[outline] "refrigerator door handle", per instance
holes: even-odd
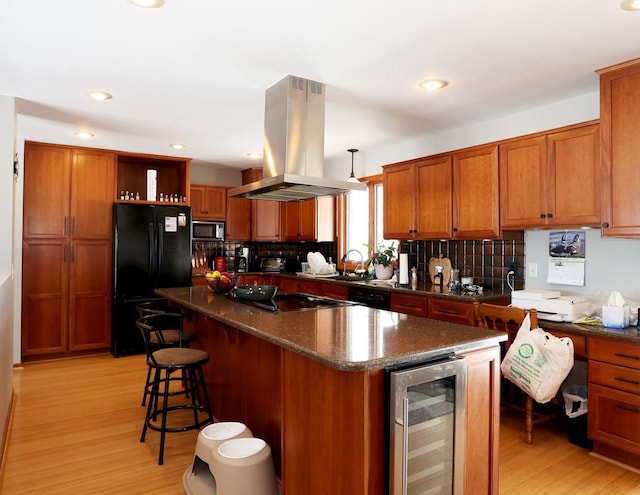
[[[158,230],[157,234],[158,244],[158,273],[163,263],[164,237],[163,224],[160,221],[158,224]]]
[[[149,242],[148,247],[149,251],[148,262],[149,263],[148,270],[148,277],[151,281],[155,278],[156,270],[156,244],[154,224],[149,222],[148,227],[148,240]]]

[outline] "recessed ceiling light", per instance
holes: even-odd
[[[104,101],[108,100],[112,98],[112,96],[110,93],[103,91],[92,91],[88,93],[88,96],[94,100],[99,101]]]
[[[640,11],[640,0],[625,0],[621,3],[621,7],[623,10],[630,11]]]
[[[258,152],[250,152],[245,155],[251,159],[258,159],[262,157],[262,154]]]
[[[449,84],[447,81],[435,79],[429,79],[423,81],[419,83],[419,87],[426,90],[437,90],[445,87]]]
[[[174,144],[170,144],[170,147],[174,149],[179,150],[184,149],[186,146],[184,144],[176,143],[172,143]]]
[[[74,132],[75,137],[76,136],[83,139],[89,139],[94,137],[96,136],[92,133],[87,131],[78,131]]]
[[[160,7],[164,4],[164,0],[128,0],[130,3],[136,6],[146,8],[155,8]]]

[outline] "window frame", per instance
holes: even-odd
[[[347,242],[347,195],[339,195],[337,203],[337,254],[338,256],[336,269],[341,270],[342,268],[340,261],[348,249]],[[364,177],[358,179],[359,181],[367,184],[369,198],[368,205],[368,244],[374,245],[375,241],[375,210],[376,206],[375,201],[375,186],[379,185],[383,183],[383,173]],[[351,271],[355,269],[359,261],[355,260],[348,260],[346,264],[346,269]],[[370,252],[363,252],[365,260],[369,258]]]

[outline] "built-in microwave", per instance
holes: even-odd
[[[224,241],[225,227],[225,222],[221,221],[208,221],[194,220],[192,223],[192,239],[195,241]]]

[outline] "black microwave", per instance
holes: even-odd
[[[225,227],[225,222],[221,221],[208,221],[194,220],[192,223],[192,240],[197,241],[224,241]]]

